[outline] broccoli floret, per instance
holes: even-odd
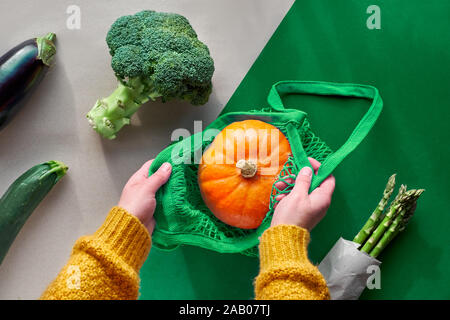
[[[110,139],[115,138],[116,134],[124,125],[129,124],[131,117],[141,105],[148,101],[160,97],[163,102],[173,99],[179,99],[187,101],[195,105],[201,105],[207,102],[212,89],[211,79],[214,71],[214,63],[210,55],[208,47],[199,40],[196,33],[186,18],[180,15],[172,13],[164,13],[146,10],[133,15],[121,17],[114,22],[107,35],[106,39],[112,59],[111,65],[119,81],[118,87],[109,97],[98,100],[87,116],[93,128],[103,136]]]

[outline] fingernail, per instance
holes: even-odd
[[[166,162],[162,164],[161,167],[162,170],[168,172],[166,171],[170,171],[171,167],[171,164],[167,162]]]
[[[312,169],[310,167],[306,166],[304,167],[300,170],[300,174],[302,175],[311,177],[312,175]]]

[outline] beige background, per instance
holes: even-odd
[[[52,191],[35,211],[19,234],[0,268],[0,299],[36,299],[64,264],[76,239],[81,235],[91,233],[101,224],[110,207],[116,204],[123,186],[131,174],[145,161],[155,157],[170,141],[170,135],[175,128],[193,129],[193,120],[203,120],[205,125],[209,124],[220,112],[292,4],[294,0],[130,0],[124,1],[52,0],[1,0],[0,5],[1,54],[24,40],[50,32],[56,32],[58,52],[55,65],[10,125],[0,132],[0,195],[21,174],[33,165],[50,160],[64,161],[70,168],[67,175]],[[188,18],[202,41],[209,46],[216,68],[213,80],[214,90],[207,105],[200,107],[178,102],[146,104],[133,118],[133,125],[123,129],[114,142],[101,139],[88,125],[85,116],[97,99],[110,94],[116,86],[116,81],[110,66],[110,58],[104,38],[111,23],[121,15],[136,13],[143,9],[181,13]],[[66,27],[67,7],[74,4],[81,8],[81,30],[70,30]]]

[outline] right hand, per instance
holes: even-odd
[[[294,187],[289,194],[282,194],[277,197],[279,201],[276,205],[271,225],[272,226],[283,224],[294,225],[304,228],[311,231],[320,220],[324,217],[331,202],[332,195],[335,187],[335,180],[334,176],[330,175],[313,191],[309,195],[309,189],[311,184],[312,174],[312,170],[308,167],[303,167],[300,171],[296,178]],[[313,158],[308,158],[316,174],[321,164]],[[283,182],[277,182],[276,186],[281,190],[287,187],[287,184]],[[293,183],[292,179],[289,183]]]

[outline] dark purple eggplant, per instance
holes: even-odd
[[[56,37],[54,33],[48,33],[46,36],[25,41],[12,49],[0,57],[0,130],[6,126],[20,107],[20,103],[41,80],[50,66],[53,58],[56,52],[54,41]]]

